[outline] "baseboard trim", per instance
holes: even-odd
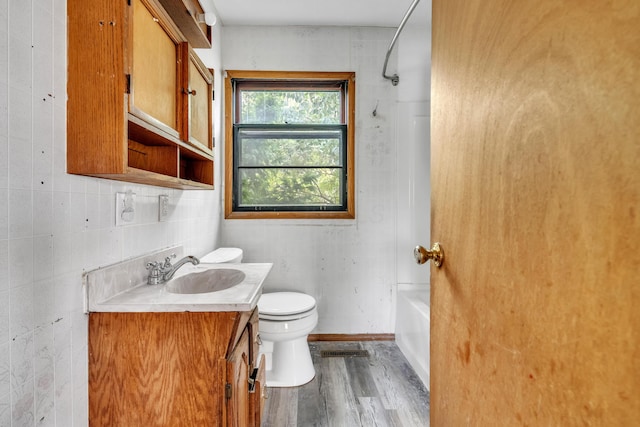
[[[389,334],[311,334],[307,337],[309,342],[322,341],[395,341],[395,334]]]

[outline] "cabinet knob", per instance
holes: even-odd
[[[196,90],[194,89],[195,90],[191,90],[185,89],[183,87],[183,93],[188,95],[192,95],[195,96],[196,94]]]

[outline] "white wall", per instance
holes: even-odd
[[[183,244],[187,253],[200,254],[212,249],[218,238],[220,191],[180,191],[67,175],[65,171],[66,27],[66,0],[10,0],[0,2],[0,426],[87,426],[87,316],[82,313],[81,283],[83,272],[169,246]],[[115,227],[115,192],[131,190],[137,194],[138,218],[133,226]],[[168,222],[158,223],[156,206],[158,194],[170,194],[172,210]],[[220,168],[216,167],[216,182],[220,183]]]
[[[430,264],[417,265],[412,258],[412,248],[418,244],[430,248],[430,95],[431,1],[422,1],[418,5],[399,39],[398,48],[398,73],[400,77],[398,103],[398,192],[398,239],[397,248],[398,270],[398,313],[396,325],[396,338],[397,344],[425,385],[429,388],[429,312],[429,274]]]
[[[248,70],[329,71],[356,71],[356,221],[266,220],[224,220],[222,226],[222,244],[242,247],[245,251],[245,260],[274,262],[274,267],[265,285],[265,291],[294,290],[305,292],[315,297],[318,303],[319,321],[315,333],[392,333],[394,326],[394,285],[396,281],[395,245],[396,241],[396,152],[395,141],[397,89],[380,76],[387,47],[394,33],[394,29],[329,27],[224,27],[222,41],[222,62],[225,69]],[[371,115],[377,104],[377,115]]]
[[[398,164],[397,190],[398,204],[398,220],[397,259],[398,267],[397,284],[429,284],[429,264],[417,265],[413,258],[412,249],[419,244],[430,249],[430,96],[431,2],[422,0],[417,6],[399,37],[397,45],[398,55],[397,65],[393,64],[399,75],[398,94],[397,160]]]

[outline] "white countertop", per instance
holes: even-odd
[[[101,286],[100,278],[89,278],[86,285],[87,299],[87,307],[89,312],[209,312],[235,311],[249,311],[256,307],[259,298],[262,292],[263,283],[272,267],[272,263],[206,264],[202,263],[195,266],[189,264],[182,267],[176,272],[174,279],[190,273],[201,271],[207,269],[237,269],[245,273],[245,279],[239,284],[227,289],[209,293],[189,294],[179,294],[166,291],[164,284],[158,285],[138,284],[130,287],[114,295],[107,295],[101,290],[91,290]],[[102,285],[114,287],[112,280],[103,281]]]

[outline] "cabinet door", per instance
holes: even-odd
[[[227,383],[226,387],[227,409],[227,426],[232,427],[245,427],[250,425],[249,379],[249,349],[250,345],[248,328],[245,328],[239,341],[227,360]]]
[[[147,0],[132,0],[132,27],[131,31],[132,41],[130,59],[130,77],[129,112],[149,124],[166,132],[171,136],[179,137],[181,124],[179,100],[182,77],[181,64],[187,45],[181,41],[162,10]]]
[[[188,95],[187,108],[188,108],[187,123],[185,127],[185,133],[183,140],[209,153],[212,153],[213,143],[212,114],[213,78],[212,72],[205,67],[194,51],[191,51],[189,56],[188,69],[188,86],[184,92]]]
[[[258,357],[260,340],[259,333],[259,312],[257,306],[252,313],[250,318],[248,322],[248,326],[250,334],[249,336],[251,341],[250,350],[250,364],[252,369],[258,366]]]
[[[251,426],[260,427],[266,398],[267,398],[265,357],[262,354],[256,363],[256,367],[253,372],[250,391],[251,415]]]

